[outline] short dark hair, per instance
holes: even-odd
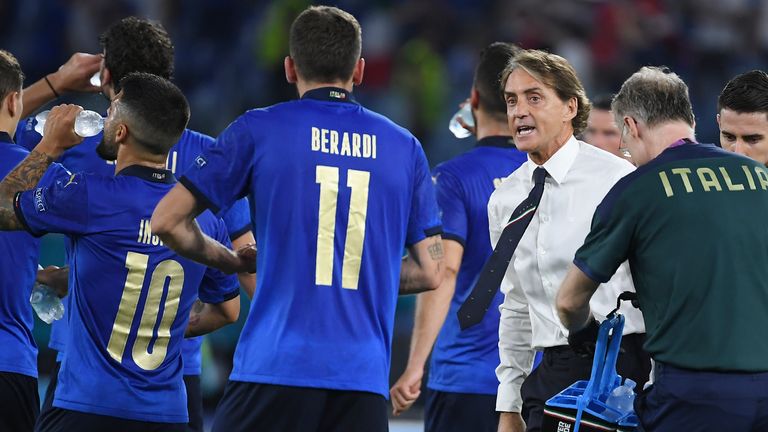
[[[740,113],[764,113],[768,114],[768,74],[760,70],[754,70],[738,75],[729,81],[724,88],[718,98],[718,110],[727,109]]]
[[[289,44],[289,51],[298,73],[302,79],[312,82],[331,82],[341,80],[347,80],[351,78],[356,64],[361,55],[362,42],[361,29],[357,20],[350,14],[338,8],[326,6],[311,6],[303,11],[293,22],[290,29]]]
[[[114,89],[116,93],[120,91],[122,79],[131,72],[147,72],[168,79],[172,79],[174,68],[174,46],[168,34],[161,24],[133,17],[128,17],[120,20],[111,25],[99,38],[105,55],[105,66],[110,72]]]
[[[500,42],[494,42],[481,51],[479,61],[475,71],[473,86],[477,91],[479,98],[479,105],[486,112],[498,117],[506,117],[506,103],[504,99],[503,93],[500,89],[500,84],[501,74],[511,58],[519,52],[520,48],[512,43]]]
[[[14,92],[21,91],[24,79],[24,75],[17,59],[9,52],[4,50],[0,50],[0,100],[4,100],[6,96]]]
[[[129,125],[129,130],[135,140],[153,154],[167,154],[178,141],[186,127],[190,117],[190,109],[186,98],[179,88],[167,79],[153,74],[138,72],[133,72],[125,76],[122,81],[122,89],[120,95],[118,113],[120,119]]]
[[[603,93],[605,94],[599,94],[591,99],[591,104],[593,109],[596,109],[606,111],[611,111],[611,106],[613,95]]]
[[[566,102],[573,98],[577,100],[577,112],[571,122],[575,135],[579,135],[586,127],[591,105],[583,86],[571,64],[564,58],[558,55],[539,50],[521,50],[508,64],[502,73],[501,86],[502,92],[509,76],[514,70],[519,68],[524,70],[538,81],[552,88],[562,102]]]
[[[657,67],[645,66],[628,78],[614,98],[611,107],[617,125],[623,124],[623,116],[630,116],[643,121],[649,128],[671,121],[682,121],[690,126],[694,126],[694,116],[689,96],[688,88],[684,81],[676,74],[665,67]]]

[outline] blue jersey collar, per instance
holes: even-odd
[[[345,102],[356,103],[351,93],[345,89],[334,87],[321,87],[305,92],[301,98],[302,99],[311,99],[335,102]]]
[[[9,143],[9,144],[13,144],[15,143],[14,141],[8,133],[4,131],[0,131],[0,142]]]
[[[177,182],[171,171],[166,169],[153,168],[139,165],[130,165],[119,172],[115,175],[125,175],[137,177],[151,182],[171,184]]]
[[[486,146],[506,148],[516,148],[512,137],[506,136],[489,136],[482,139],[478,140],[476,146]]]

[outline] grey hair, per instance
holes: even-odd
[[[628,78],[623,84],[620,90],[615,96],[611,104],[611,108],[617,124],[621,125],[625,116],[631,117],[638,121],[642,121],[649,127],[673,121],[682,121],[691,126],[694,126],[694,116],[689,96],[688,87],[679,76],[665,67],[653,67],[645,66]]]

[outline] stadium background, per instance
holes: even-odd
[[[768,0],[340,0],[329,3],[355,14],[363,27],[364,84],[354,92],[361,104],[385,114],[412,131],[422,142],[432,166],[473,146],[473,140],[456,140],[447,129],[448,120],[468,93],[479,49],[495,40],[512,41],[524,47],[546,49],[566,57],[576,69],[590,95],[615,92],[626,77],[642,65],[667,65],[689,84],[697,122],[697,136],[701,142],[717,142],[716,99],[725,82],[735,74],[754,68],[765,69],[768,50]],[[287,51],[287,29],[297,13],[313,2],[302,0],[8,0],[0,2],[0,47],[14,53],[21,63],[29,85],[55,69],[75,51],[99,52],[98,36],[114,20],[130,15],[160,20],[168,30],[176,46],[175,81],[189,98],[193,110],[189,127],[215,136],[238,115],[248,108],[273,104],[295,96],[295,90],[285,83],[282,60]],[[231,356],[249,303],[244,300],[240,322],[211,335],[204,346],[203,388],[207,409],[213,409],[231,365]],[[400,298],[396,323],[392,375],[395,379],[404,367],[413,315],[414,297]],[[41,386],[45,386],[54,358],[47,346],[49,327],[38,320],[34,333],[40,347]],[[45,264],[62,264],[61,238],[45,237],[41,261]],[[100,95],[68,96],[62,99],[104,112],[108,103]],[[419,417],[418,409],[405,415]]]

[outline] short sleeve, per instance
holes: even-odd
[[[39,143],[42,138],[40,134],[33,129],[37,123],[34,117],[29,117],[22,120],[18,123],[14,138],[15,143],[31,151]]]
[[[629,216],[629,209],[624,208],[626,200],[621,200],[615,188],[606,196],[594,213],[591,229],[585,240],[584,244],[577,250],[573,263],[595,282],[604,283],[609,281],[620,265],[627,260],[634,231],[636,218]]]
[[[74,235],[86,233],[89,225],[89,207],[88,176],[81,174],[70,174],[56,163],[46,174],[37,187],[31,190],[18,193],[16,197],[16,212],[18,217],[32,234],[38,236],[48,233],[60,233]]]
[[[250,208],[248,198],[241,198],[233,203],[233,205],[227,209],[221,212],[221,217],[226,225],[227,231],[231,240],[234,240],[241,236],[247,232],[252,230],[252,226],[250,214]]]
[[[459,242],[464,247],[467,236],[468,224],[468,215],[466,209],[466,202],[461,184],[455,176],[448,172],[442,171],[438,168],[435,172],[434,178],[437,201],[442,221],[443,233],[442,238],[449,239]]]
[[[237,199],[245,196],[250,188],[250,180],[252,176],[254,160],[254,143],[247,119],[246,114],[237,119],[224,130],[214,143],[203,148],[199,154],[193,158],[192,164],[185,170],[180,182],[195,195],[198,200],[215,213],[230,206]]]
[[[198,297],[202,302],[212,304],[218,304],[239,296],[239,281],[236,274],[228,275],[215,268],[208,267],[205,273],[199,289]],[[218,218],[214,225],[214,232],[208,232],[207,234],[224,245],[231,248],[231,245],[225,224],[222,220]]]
[[[434,186],[430,173],[426,157],[420,144],[416,141],[415,160],[415,165],[413,181],[413,193],[406,240],[406,245],[410,246],[428,237],[441,234],[442,230],[436,198]]]

